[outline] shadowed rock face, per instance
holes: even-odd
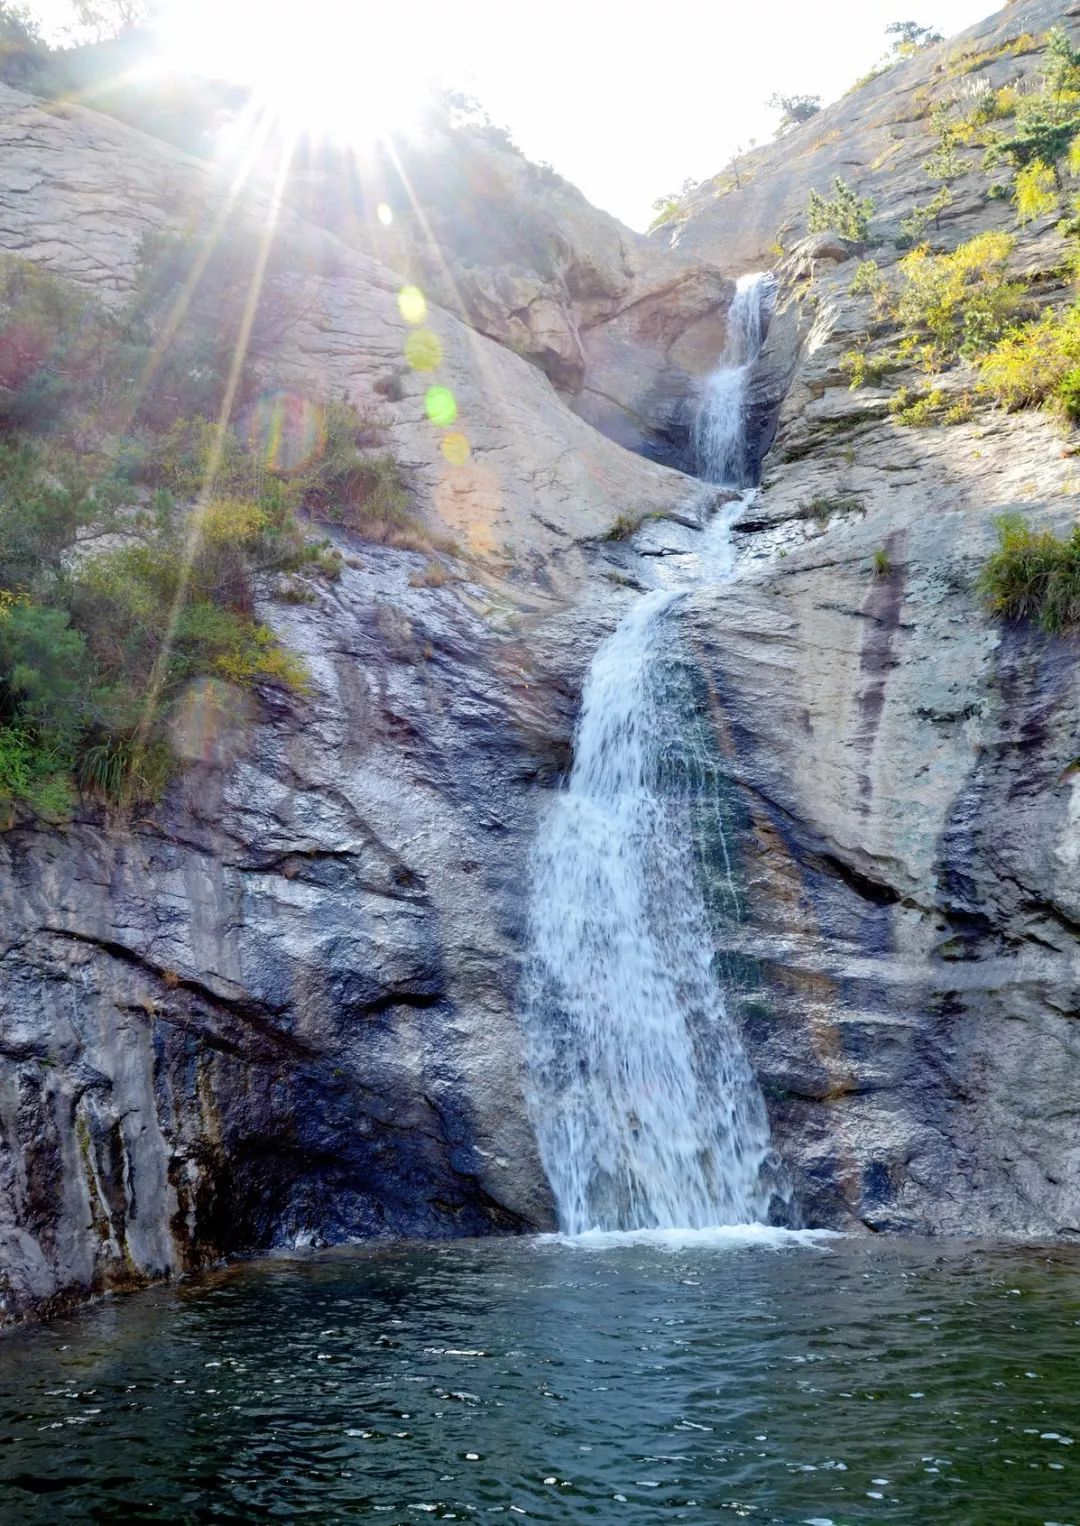
[[[435,134],[405,154],[409,192],[390,229],[363,236],[367,250],[418,280],[444,308],[540,367],[574,411],[618,444],[671,466],[685,467],[686,408],[723,349],[734,282],[701,258],[660,247],[589,204],[573,185],[486,137],[461,131]]]
[[[792,1170],[806,1222],[877,1229],[1042,1236],[1080,1233],[1078,1010],[1080,1006],[1080,902],[1077,898],[1076,792],[1072,774],[1080,699],[1075,643],[994,627],[971,608],[969,588],[993,535],[985,519],[944,513],[894,531],[887,579],[870,571],[880,532],[867,522],[834,529],[809,551],[731,590],[696,597],[686,619],[711,691],[729,781],[733,844],[748,908],[743,924],[718,932],[721,954],[732,962],[747,1038],[768,1098],[777,1145]]]
[[[265,718],[225,739],[232,766],[195,763],[163,806],[130,823],[82,817],[60,835],[24,825],[0,837],[0,892],[4,930],[0,1209],[6,1315],[37,1301],[55,1307],[67,1294],[196,1267],[229,1252],[273,1244],[392,1234],[439,1236],[519,1230],[549,1223],[550,1207],[519,1097],[519,1045],[512,1011],[519,935],[519,881],[532,827],[525,791],[558,768],[567,719],[537,705],[520,677],[520,654],[465,609],[457,592],[408,587],[416,555],[373,551],[318,609],[289,612],[283,633],[316,673],[316,693],[302,702],[275,700]]]

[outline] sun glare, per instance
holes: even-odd
[[[274,116],[288,133],[360,147],[413,124],[426,100],[433,71],[424,55],[419,27],[410,27],[407,9],[321,0],[253,6],[234,0],[171,0],[158,22],[163,67],[217,77],[248,87],[254,108]]]

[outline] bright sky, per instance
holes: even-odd
[[[531,158],[549,161],[593,201],[639,229],[648,224],[654,199],[677,188],[688,175],[699,180],[717,172],[737,148],[770,137],[777,119],[763,104],[773,92],[820,94],[828,104],[886,51],[885,24],[910,16],[949,35],[978,21],[995,7],[990,0],[914,0],[850,0],[754,0],[738,5],[717,0],[289,0],[172,0],[168,45],[184,66],[256,83],[286,98],[297,118],[322,114],[336,130],[351,122],[361,134],[403,113],[425,79],[434,77],[474,94]],[[70,20],[70,0],[33,0],[29,7],[50,34]]]

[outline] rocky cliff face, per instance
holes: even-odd
[[[757,387],[785,395],[761,493],[740,526],[748,567],[739,586],[695,598],[687,620],[703,665],[733,792],[731,806],[750,909],[746,925],[718,936],[743,973],[744,1025],[807,1221],[905,1230],[1052,1236],[1080,1233],[1077,1163],[1080,913],[1076,892],[1080,674],[1077,641],[990,619],[975,588],[1000,512],[1017,510],[1034,524],[1066,532],[1076,520],[1075,432],[1044,414],[993,409],[963,364],[936,379],[895,361],[897,335],[868,298],[849,291],[858,259],[872,255],[886,281],[897,283],[899,221],[932,193],[926,172],[935,107],[1007,85],[1031,89],[1049,26],[1078,27],[1069,7],[1017,4],[871,82],[752,160],[750,183],[736,193],[706,184],[689,201],[677,244],[732,270],[761,261],[782,228],[781,299]],[[991,228],[1018,234],[1009,268],[1047,309],[1072,301],[1055,209],[1018,231],[1013,205],[989,194],[989,179],[973,147],[930,241],[942,251]],[[803,232],[809,188],[828,192],[832,172],[876,203],[866,246]],[[897,419],[895,399],[902,385],[915,397],[937,384],[944,404],[964,398],[956,423],[912,427]],[[870,337],[867,353],[893,356],[888,376],[852,391],[841,358]]]
[[[1080,708],[1075,643],[992,622],[973,589],[996,509],[1016,504],[1058,527],[1076,511],[1071,445],[1045,415],[975,411],[952,429],[904,429],[883,387],[849,392],[839,357],[869,325],[869,300],[849,293],[856,251],[834,237],[799,240],[807,194],[836,168],[894,219],[927,148],[927,102],[954,83],[941,48],[920,55],[760,155],[750,186],[690,204],[675,255],[650,250],[556,185],[512,266],[478,257],[450,289],[414,240],[374,255],[289,213],[276,226],[306,284],[302,315],[261,364],[268,386],[304,396],[341,392],[379,414],[425,519],[463,549],[444,587],[424,586],[421,555],[341,539],[343,579],[311,606],[268,605],[263,613],[312,670],[311,697],[265,691],[247,713],[183,717],[178,739],[191,765],[159,807],[123,819],[86,807],[63,832],[24,822],[0,836],[0,1260],[4,1318],[277,1243],[388,1233],[459,1234],[546,1227],[552,1213],[524,1109],[516,1004],[526,869],[538,808],[565,768],[581,675],[597,642],[651,579],[656,557],[692,545],[708,501],[689,478],[630,451],[677,455],[684,400],[721,348],[732,275],[769,263],[783,222],[780,301],[753,393],[766,482],[739,530],[744,577],[685,606],[684,632],[722,763],[744,919],[717,927],[717,941],[805,1221],[852,1227],[1055,1235],[1080,1227],[1076,738]],[[222,203],[226,182],[173,150],[75,106],[56,112],[7,90],[0,95],[0,245],[122,303],[132,287],[141,235]],[[397,291],[424,271],[444,367],[472,453],[450,464],[423,414],[429,375],[408,369]],[[972,174],[939,230],[943,247],[1012,218]],[[1017,251],[1050,300],[1063,300],[1059,236],[1046,218]],[[952,48],[986,51],[1058,17],[1045,5],[1013,6]],[[993,58],[994,81],[1035,65],[1016,51]],[[493,158],[504,186],[531,172]],[[653,515],[632,541],[603,537]],[[887,273],[896,254],[886,242],[872,252]]]
[[[312,607],[269,604],[263,612],[312,672],[313,694],[299,701],[268,690],[250,710],[225,719],[197,705],[176,724],[189,769],[160,805],[131,820],[86,808],[61,832],[23,821],[0,837],[2,1072],[0,1083],[0,1237],[4,1317],[206,1263],[228,1252],[278,1243],[386,1233],[467,1234],[547,1225],[551,1210],[523,1105],[515,1003],[523,883],[538,784],[553,781],[566,760],[576,678],[625,589],[591,573],[596,548],[617,518],[670,513],[694,484],[617,446],[575,417],[535,367],[432,305],[427,314],[472,452],[465,464],[449,464],[423,411],[430,372],[412,372],[402,359],[401,277],[298,219],[280,215],[275,229],[305,283],[301,317],[259,362],[268,387],[308,398],[343,393],[379,417],[429,525],[460,544],[446,587],[424,585],[425,556],[339,538],[347,557],[340,581]],[[52,112],[8,90],[0,102],[6,175],[0,197],[0,245],[121,304],[132,289],[142,234],[219,207],[228,183],[175,151],[75,106]],[[534,659],[553,650],[561,676],[540,687]],[[256,223],[269,209],[251,198]]]

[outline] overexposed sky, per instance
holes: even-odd
[[[230,0],[172,0],[166,35],[170,49],[189,67],[264,82],[289,95],[297,113],[329,111],[336,128],[352,115],[369,132],[372,122],[403,112],[425,78],[436,77],[476,95],[496,122],[506,125],[530,158],[548,160],[594,202],[638,229],[649,223],[652,200],[677,188],[687,176],[700,180],[718,171],[737,148],[770,137],[777,117],[763,105],[772,92],[820,94],[828,104],[886,51],[885,24],[909,17],[950,35],[995,10],[991,0],[913,0],[846,0],[539,0]],[[71,18],[68,0],[31,0],[29,7],[51,34]]]

